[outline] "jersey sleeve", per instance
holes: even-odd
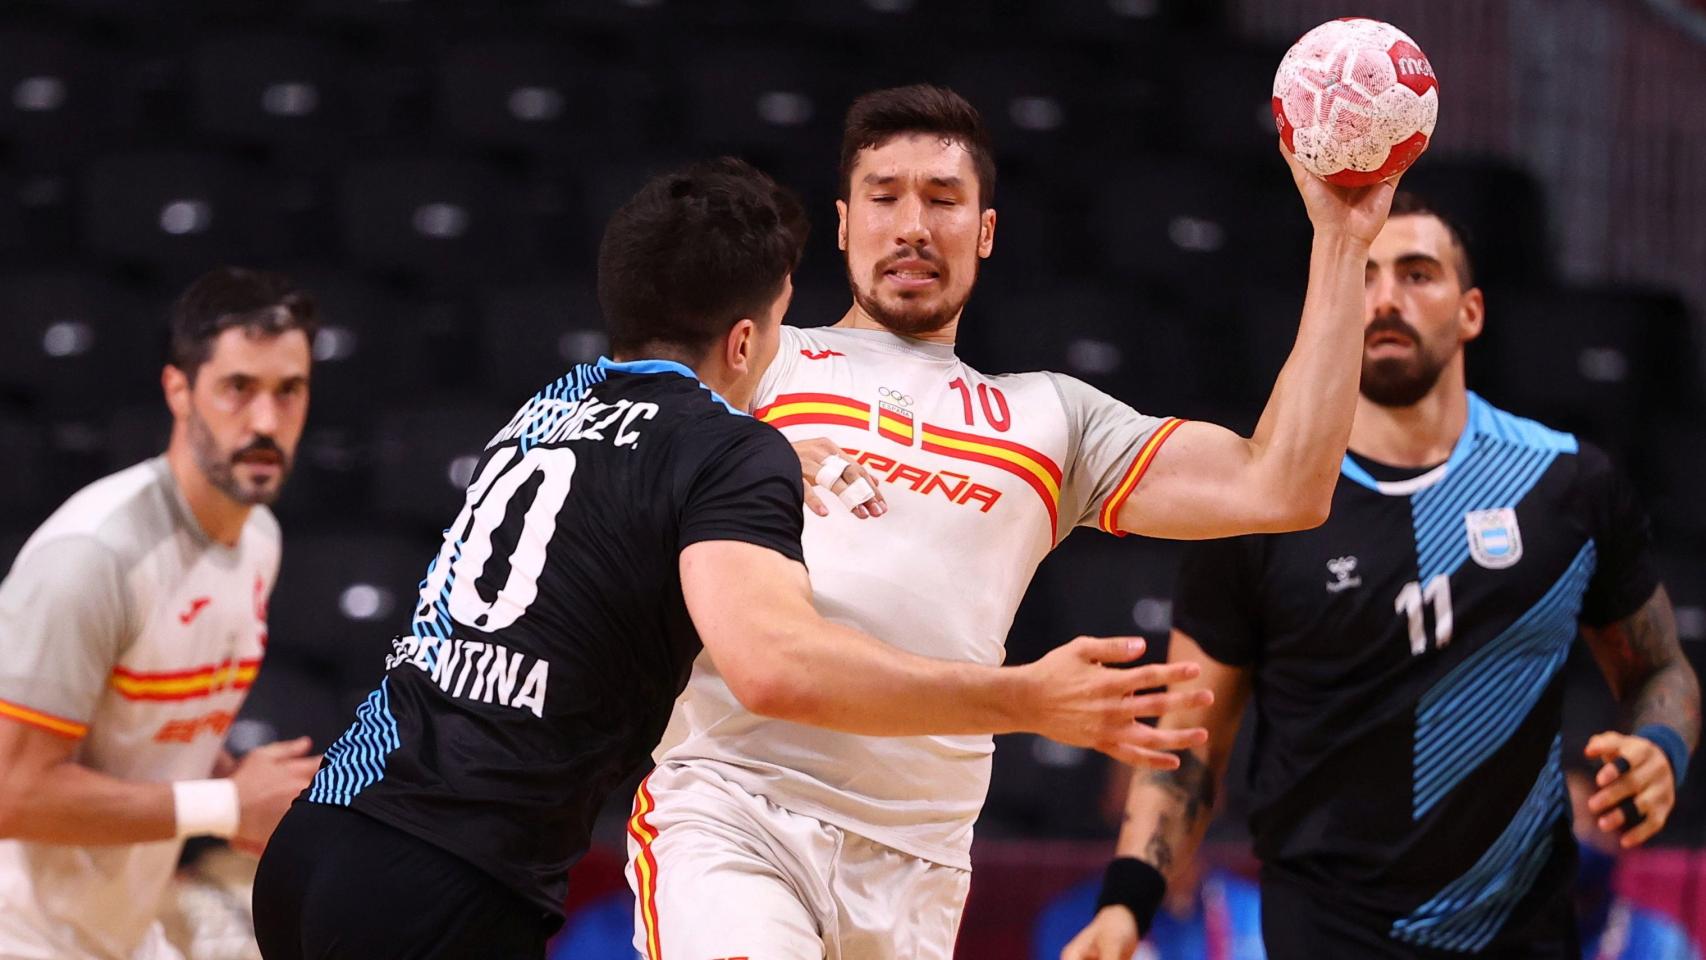
[[[797,328],[783,323],[780,332],[780,342],[776,356],[759,381],[754,393],[753,410],[758,411],[774,402],[781,384],[788,380],[800,360],[804,342],[802,332]]]
[[[1597,563],[1583,600],[1581,620],[1590,627],[1601,627],[1631,615],[1649,599],[1661,581],[1652,551],[1650,522],[1630,482],[1603,451],[1584,443],[1579,451],[1580,473],[1578,480],[1581,509],[1585,514],[1595,542]]]
[[[90,537],[68,536],[41,543],[22,555],[0,587],[0,715],[67,737],[82,738],[131,632],[128,588],[118,559],[106,545]]]
[[[1247,666],[1257,658],[1260,641],[1260,605],[1261,543],[1255,535],[1194,542],[1186,546],[1174,592],[1173,627],[1192,638],[1213,660],[1232,666]]]
[[[700,438],[701,459],[682,504],[678,550],[702,541],[735,540],[769,548],[802,563],[803,492],[798,458],[780,431],[745,418],[730,419],[731,427],[705,431]]]
[[[1063,524],[1094,527],[1123,537],[1116,521],[1121,507],[1133,495],[1158,450],[1183,420],[1146,415],[1077,379],[1050,373],[1065,409],[1071,445],[1063,480],[1060,517]]]

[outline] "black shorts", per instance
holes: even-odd
[[[1389,924],[1365,915],[1343,901],[1296,884],[1264,878],[1260,888],[1263,936],[1268,960],[1467,960],[1580,960],[1582,955],[1574,915],[1567,898],[1561,895],[1549,897],[1523,924],[1502,931],[1484,951],[1473,955],[1414,946],[1388,936]]]
[[[447,852],[347,808],[299,801],[287,812],[260,862],[254,888],[254,917],[257,937],[264,960],[411,960],[485,958],[496,960],[539,960],[563,918],[547,912],[482,871]]]

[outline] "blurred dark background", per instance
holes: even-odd
[[[1045,367],[1070,372],[1146,410],[1251,426],[1293,337],[1308,250],[1308,225],[1275,150],[1268,101],[1273,69],[1292,39],[1322,20],[1352,12],[1394,21],[1428,53],[1441,80],[1442,110],[1434,145],[1405,180],[1464,222],[1489,305],[1488,334],[1470,349],[1471,385],[1493,401],[1606,446],[1634,477],[1653,514],[1684,637],[1697,664],[1706,648],[1706,515],[1696,491],[1706,466],[1701,325],[1706,306],[1706,11],[1685,0],[1366,0],[1353,9],[1320,0],[485,0],[10,0],[0,11],[0,448],[0,565],[55,505],[81,485],[162,449],[167,418],[158,389],[166,303],[190,278],[219,263],[263,266],[291,273],[323,303],[310,426],[279,514],[288,535],[283,574],[272,603],[272,651],[237,738],[307,732],[326,745],[370,686],[479,447],[521,399],[605,345],[592,294],[593,251],[605,216],[648,175],[678,160],[723,152],[744,155],[805,195],[815,226],[790,320],[808,326],[836,321],[849,302],[832,234],[839,119],[854,94],[878,86],[929,79],[956,87],[983,110],[997,138],[1000,232],[963,326],[962,355],[988,372]],[[1016,662],[1077,633],[1144,633],[1164,649],[1175,549],[1168,544],[1079,533],[1043,566],[1009,641]],[[1097,840],[1059,863],[1062,878],[1095,870],[1112,830],[1102,807],[1107,767],[1085,752],[1014,736],[999,749],[981,862],[1042,863],[1002,839]],[[1695,774],[1664,843],[1699,847],[1706,826],[1706,774]],[[977,885],[972,918],[1031,903],[1048,882]],[[1582,698],[1603,696],[1585,668]]]

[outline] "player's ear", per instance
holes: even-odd
[[[837,230],[837,244],[839,250],[846,251],[848,244],[848,230],[847,223],[848,205],[846,201],[838,199],[835,203],[838,221]]]
[[[184,371],[172,364],[168,364],[163,367],[161,379],[164,396],[168,407],[175,419],[187,417],[191,409],[191,394],[193,387]]]
[[[980,218],[980,230],[977,250],[979,258],[988,258],[993,250],[997,217],[995,209],[991,207],[982,211]]]
[[[729,370],[738,376],[744,376],[758,363],[756,338],[757,326],[752,318],[742,318],[733,325],[723,343],[723,361]]]
[[[1483,292],[1478,286],[1464,292],[1461,297],[1458,318],[1461,341],[1466,343],[1479,337],[1483,333],[1485,317],[1485,304]]]

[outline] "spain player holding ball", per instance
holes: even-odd
[[[1142,414],[1075,379],[1047,372],[988,377],[958,359],[953,344],[982,259],[996,246],[995,163],[977,110],[950,90],[919,85],[870,93],[851,106],[843,141],[837,242],[845,256],[853,304],[836,326],[816,329],[783,328],[779,355],[756,389],[757,414],[796,442],[806,481],[834,490],[862,466],[888,476],[886,515],[871,523],[828,498],[824,513],[807,517],[802,541],[817,608],[827,619],[858,627],[903,649],[951,660],[995,665],[1022,594],[1042,558],[1078,525],[1184,539],[1303,528],[1323,520],[1355,404],[1363,263],[1386,215],[1393,187],[1339,188],[1292,167],[1315,232],[1309,282],[1296,346],[1252,438],[1213,425]],[[986,793],[993,745],[989,736],[867,737],[775,721],[742,707],[710,658],[700,657],[637,802],[630,841],[630,878],[638,894],[635,946],[649,958],[950,958],[969,881],[971,832]],[[1176,767],[1176,743],[1131,758],[1145,765]]]
[[[1184,753],[1179,769],[1136,777],[1096,919],[1065,949],[1065,960],[1129,960],[1160,901],[1171,869],[1191,860],[1208,824],[1245,703],[1255,705],[1250,824],[1262,869],[1263,933],[1269,957],[1433,958],[1474,956],[1574,960],[1582,956],[1567,896],[1576,856],[1561,747],[1563,664],[1578,634],[1584,637],[1627,715],[1627,732],[1603,731],[1584,746],[1597,774],[1589,811],[1628,850],[1663,828],[1699,733],[1699,683],[1680,649],[1672,607],[1650,556],[1648,522],[1605,454],[1572,436],[1496,408],[1466,388],[1463,352],[1487,319],[1461,234],[1418,198],[1400,193],[1367,256],[1361,396],[1328,523],[1311,531],[1210,541],[1189,548],[1176,587],[1170,660],[1201,663],[1202,674],[1182,687],[1213,690],[1213,706],[1179,712],[1162,723],[1207,727],[1209,743]]]

